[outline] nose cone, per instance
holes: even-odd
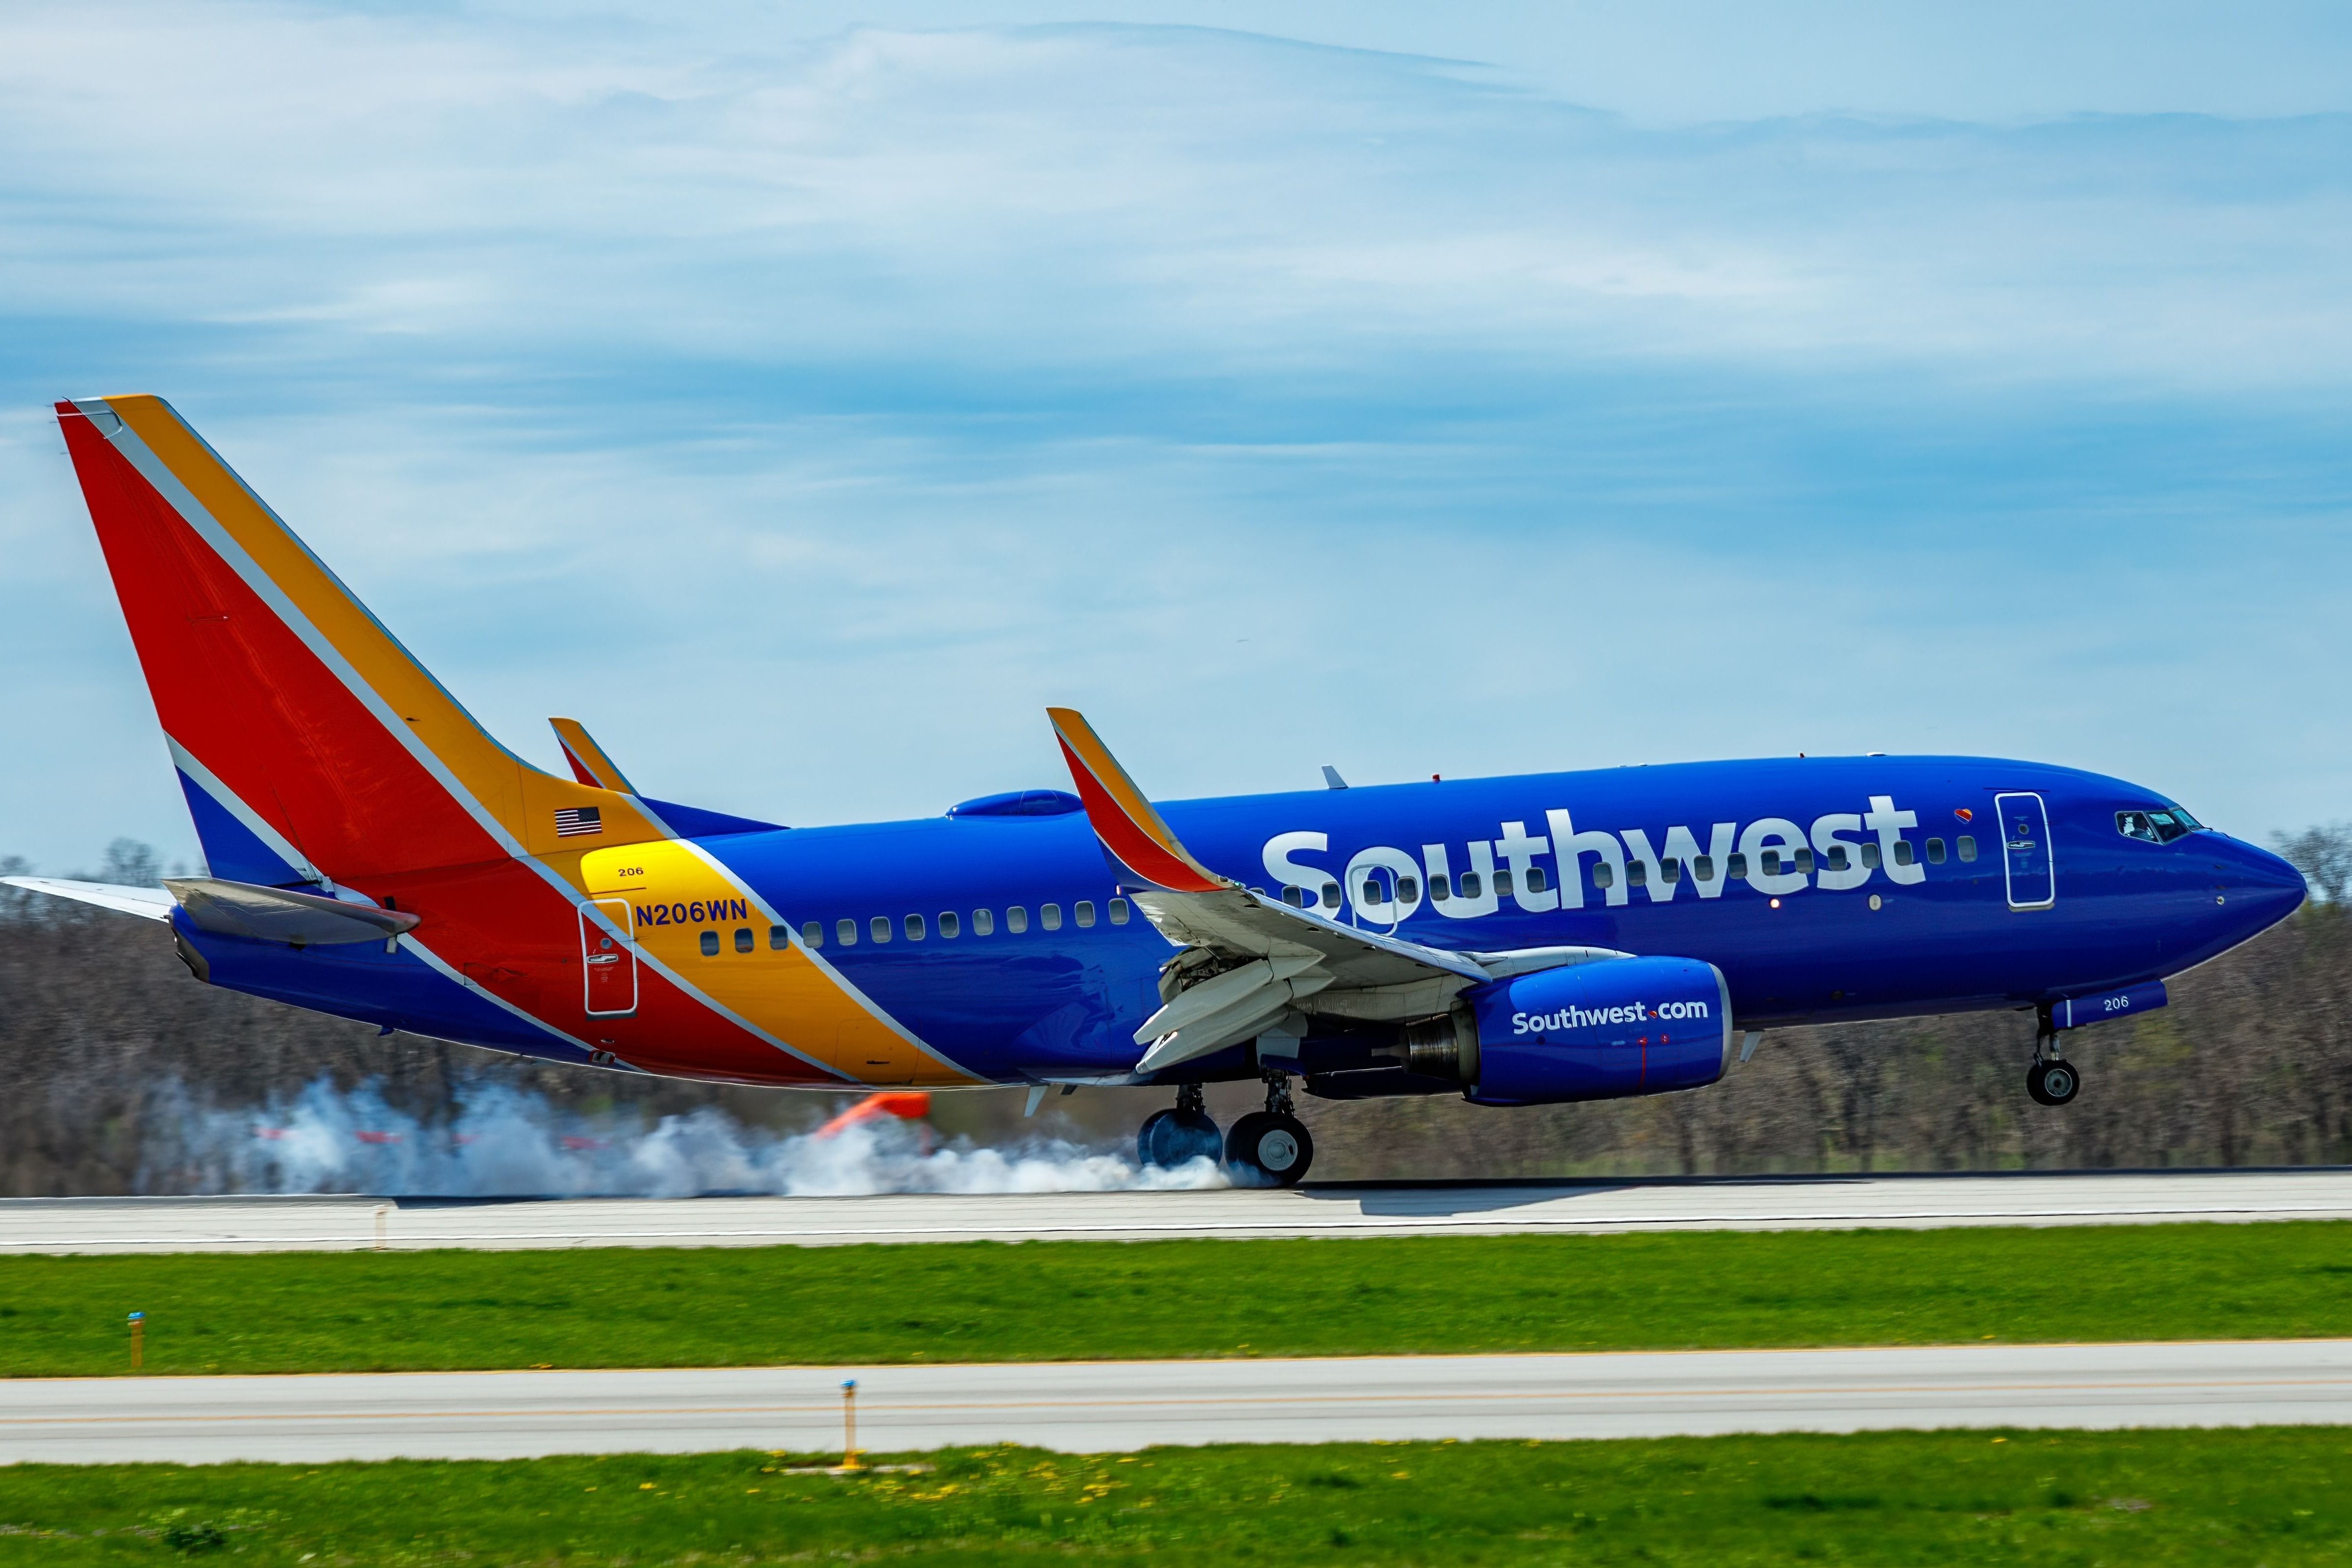
[[[2218,863],[2217,883],[2233,921],[2248,936],[2276,923],[2298,909],[2307,897],[2307,885],[2302,873],[2289,862],[2269,851],[2245,842],[2215,835],[2214,858]]]

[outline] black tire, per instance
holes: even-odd
[[[1258,1111],[1243,1116],[1234,1126],[1225,1142],[1225,1162],[1238,1174],[1273,1185],[1292,1186],[1303,1179],[1314,1158],[1312,1137],[1297,1118],[1278,1112]]]
[[[1217,1159],[1222,1141],[1214,1121],[1203,1112],[1164,1108],[1150,1116],[1138,1131],[1138,1157],[1142,1165],[1173,1169],[1197,1158]]]
[[[2038,1104],[2053,1107],[2063,1106],[2077,1096],[2081,1084],[2081,1073],[2070,1063],[2061,1058],[2034,1062],[2029,1069],[2027,1083],[2029,1096]]]

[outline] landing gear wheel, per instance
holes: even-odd
[[[2081,1080],[2078,1071],[2068,1061],[2061,1059],[2036,1060],[2029,1069],[2027,1087],[2030,1097],[2037,1103],[2047,1106],[2063,1106],[2074,1100],[2079,1091]]]
[[[1245,1114],[1233,1126],[1225,1143],[1225,1162],[1240,1174],[1261,1179],[1268,1184],[1291,1187],[1302,1180],[1313,1160],[1313,1143],[1307,1130],[1297,1118],[1284,1112],[1261,1111]]]
[[[1203,1110],[1181,1107],[1155,1111],[1144,1121],[1138,1134],[1138,1155],[1141,1165],[1173,1169],[1198,1158],[1217,1159],[1222,1140],[1216,1123]]]

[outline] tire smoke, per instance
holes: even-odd
[[[1205,1158],[1169,1170],[1138,1166],[1131,1150],[1089,1147],[1043,1134],[1001,1147],[981,1147],[962,1136],[940,1143],[929,1125],[876,1117],[825,1138],[747,1125],[714,1107],[646,1121],[564,1111],[538,1094],[493,1084],[467,1091],[452,1118],[427,1122],[391,1106],[373,1084],[345,1090],[322,1079],[258,1111],[202,1107],[183,1098],[171,1142],[142,1169],[139,1190],[149,1193],[286,1194],[337,1192],[394,1196],[530,1196],[856,1195],[900,1193],[977,1194],[1200,1189],[1229,1185],[1223,1171]]]

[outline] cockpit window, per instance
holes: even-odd
[[[2126,837],[2156,843],[2168,843],[2200,828],[2200,825],[2186,811],[2176,806],[2158,810],[2117,812],[2116,818],[2118,831]]]

